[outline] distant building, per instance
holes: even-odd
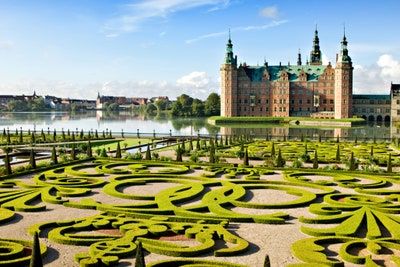
[[[122,108],[127,108],[133,105],[146,105],[148,101],[148,98],[132,97],[131,98],[122,96],[101,96],[99,93],[96,100],[96,109],[100,110],[104,108],[106,104],[110,105],[111,104],[116,104]]]
[[[391,113],[392,121],[395,122],[400,122],[400,84],[393,84],[392,82],[390,90],[391,98]]]
[[[64,98],[61,100],[62,108],[65,109],[71,109],[71,108],[79,110],[95,110],[96,108],[96,102],[95,100],[77,99]]]
[[[8,103],[13,100],[16,101],[30,101],[41,97],[37,95],[35,91],[34,91],[33,95],[0,95],[0,108],[3,109],[7,108]]]
[[[355,116],[364,118],[365,120],[372,121],[380,122],[384,121],[386,122],[390,122],[391,114],[391,95],[383,95],[361,94],[359,95],[353,95],[353,115]]]
[[[234,56],[230,36],[227,44],[225,60],[221,67],[221,115],[226,117],[245,116],[277,116],[281,117],[296,116],[307,116],[333,118],[352,118],[353,65],[347,47],[347,37],[343,36],[340,53],[337,55],[336,66],[322,64],[322,56],[319,43],[318,30],[315,31],[313,46],[310,56],[310,61],[303,64],[300,52],[298,54],[297,64],[277,65],[270,65],[265,61],[262,66],[250,66],[245,63],[238,65],[237,56]]]

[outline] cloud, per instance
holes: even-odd
[[[273,28],[286,23],[289,21],[287,20],[281,20],[277,21],[272,21],[271,23],[260,25],[240,26],[231,29],[231,32],[257,31],[264,30],[271,28]],[[185,41],[186,44],[191,44],[206,39],[218,37],[222,36],[226,36],[228,34],[227,31],[221,31],[219,32],[215,32],[202,35],[199,36]]]
[[[275,6],[269,6],[262,9],[261,9],[259,14],[263,17],[269,18],[271,19],[275,19],[279,17],[279,12],[277,7]]]
[[[376,93],[384,94],[388,94],[390,89],[390,82],[394,82],[396,83],[400,82],[400,61],[389,54],[382,54],[378,59],[375,64],[368,66],[354,65],[354,91],[357,93],[378,94]]]
[[[229,5],[230,0],[153,0],[140,0],[123,6],[121,12],[117,16],[110,19],[106,22],[103,28],[103,31],[107,37],[116,37],[124,33],[136,31],[145,22],[152,19],[165,19],[172,14],[182,11],[205,6],[217,7],[227,5]]]
[[[54,95],[59,97],[84,99],[95,99],[98,92],[102,95],[123,96],[151,97],[155,96],[166,95],[172,99],[184,93],[196,98],[205,99],[212,92],[219,92],[219,85],[218,80],[210,78],[206,72],[194,71],[179,78],[174,82],[142,80],[140,81],[124,81],[126,82],[117,81],[95,82],[82,84],[65,81],[37,80],[22,80],[16,83],[4,84],[0,84],[0,91],[3,95],[10,91],[10,94],[24,94],[26,95],[33,94],[34,89],[38,95]]]

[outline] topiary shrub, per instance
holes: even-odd
[[[318,164],[318,157],[317,150],[314,151],[313,165],[313,169],[318,169],[319,165]]]
[[[31,256],[30,264],[29,267],[43,267],[42,256],[41,256],[39,239],[37,230],[34,234],[33,241]]]
[[[139,241],[137,245],[136,252],[135,263],[135,267],[143,267],[147,266],[145,264],[144,254],[143,250],[142,243]]]
[[[115,157],[117,158],[121,158],[122,156],[121,151],[120,142],[118,142],[117,145]]]
[[[147,149],[145,155],[145,160],[151,160],[152,159],[151,156],[150,145],[147,145]]]
[[[278,154],[276,158],[275,159],[274,166],[277,167],[284,167],[286,163],[286,162],[282,156],[281,151],[279,148],[278,153]]]

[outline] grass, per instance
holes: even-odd
[[[338,123],[347,122],[357,124],[361,124],[365,123],[365,120],[361,118],[356,118],[334,119],[323,119],[307,117],[250,117],[246,116],[240,117],[230,117],[212,116],[208,120],[215,123],[216,125],[221,124],[226,124],[243,122],[250,123],[273,123],[271,124],[288,123],[298,121],[306,121],[325,122],[329,122]]]

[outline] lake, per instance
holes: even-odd
[[[252,134],[258,136],[267,136],[265,135],[298,137],[302,136],[313,137],[321,136],[324,137],[334,137],[339,136],[343,138],[357,138],[361,139],[365,138],[390,139],[392,134],[396,134],[398,130],[388,124],[369,124],[360,127],[344,128],[320,128],[283,125],[251,125],[247,124],[231,125],[228,127],[219,127],[208,124],[206,118],[180,118],[152,117],[145,115],[140,115],[127,112],[111,113],[99,111],[92,111],[88,112],[78,112],[74,113],[64,112],[42,112],[0,113],[0,129],[9,128],[11,132],[21,128],[24,130],[35,129],[39,132],[41,129],[48,130],[59,130],[63,129],[78,130],[82,129],[85,131],[97,129],[99,131],[110,129],[115,133],[119,132],[123,129],[124,133],[131,133],[135,134],[139,128],[140,133],[152,134],[154,132],[167,135],[184,135],[209,134],[213,135],[218,134],[230,135],[233,134]]]

